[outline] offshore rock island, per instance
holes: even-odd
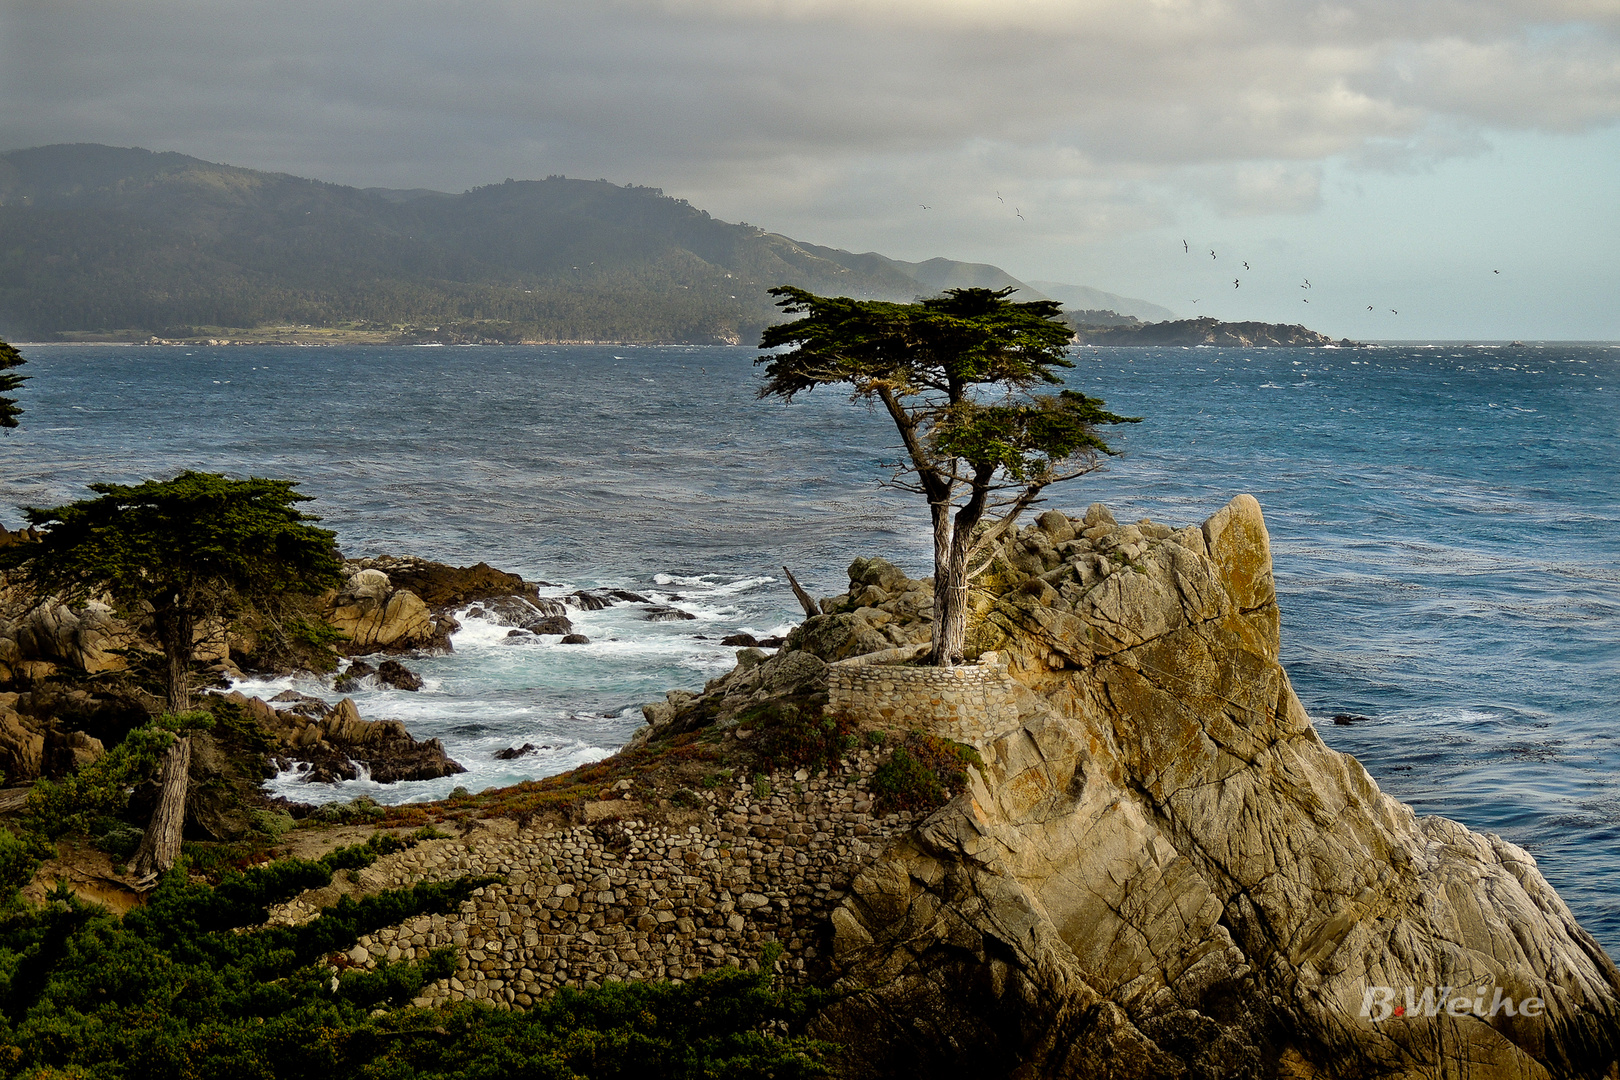
[[[1282,324],[1248,321],[1228,322],[1209,317],[1146,323],[1137,320],[1111,321],[1111,325],[1093,325],[1081,318],[1070,318],[1076,329],[1076,343],[1101,346],[1196,346],[1203,345],[1233,347],[1300,347],[1349,346],[1355,344],[1347,339],[1336,340],[1298,324]]]
[[[1281,629],[1266,528],[1256,500],[1242,495],[1200,525],[1118,524],[1100,503],[1075,520],[1052,510],[1008,539],[972,594],[968,665],[940,670],[912,663],[927,643],[932,589],[879,558],[854,562],[847,593],[829,598],[773,652],[744,647],[731,673],[643,708],[648,723],[616,757],[546,780],[373,814],[371,827],[401,833],[428,820],[456,828],[274,907],[270,923],[297,926],[337,900],[412,883],[498,873],[456,909],[376,929],[329,963],[336,969],[375,969],[453,947],[455,972],[421,987],[418,1006],[482,1000],[505,1010],[536,1007],[558,988],[637,979],[692,979],[711,969],[772,959],[786,980],[836,991],[809,1021],[809,1034],[840,1044],[844,1076],[1197,1077],[1608,1077],[1620,1067],[1620,974],[1519,847],[1439,818],[1422,818],[1383,793],[1355,760],[1322,744],[1277,661]],[[419,642],[432,641],[440,614],[402,582],[430,591],[427,563],[349,566],[349,586],[324,604],[359,609],[354,626],[393,606]],[[526,592],[484,568],[438,589],[496,604]],[[238,694],[213,699],[255,716],[278,710]]]

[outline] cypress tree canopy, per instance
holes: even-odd
[[[23,410],[17,406],[15,398],[5,396],[19,387],[26,377],[10,371],[26,362],[16,349],[4,340],[0,340],[0,428],[16,428]]]

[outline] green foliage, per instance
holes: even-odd
[[[338,583],[341,564],[333,546],[335,535],[307,524],[318,519],[294,509],[311,498],[296,492],[294,481],[254,478],[238,482],[218,474],[187,471],[167,481],[150,481],[134,486],[105,483],[89,485],[100,496],[53,508],[24,508],[27,521],[43,530],[39,545],[29,547],[26,575],[37,586],[81,593],[102,588],[110,589],[126,607],[183,605],[200,615],[209,613],[210,603],[248,596],[266,597],[285,592],[311,593]]]
[[[26,547],[23,575],[38,590],[78,596],[109,590],[126,612],[150,611],[156,637],[170,663],[170,707],[183,711],[188,701],[183,678],[194,648],[194,631],[202,618],[228,615],[253,602],[272,605],[288,594],[311,594],[338,583],[340,567],[332,533],[308,524],[317,519],[295,508],[311,498],[297,493],[293,481],[254,478],[238,481],[216,474],[187,471],[167,481],[150,481],[134,486],[103,483],[89,485],[99,497],[52,508],[25,508],[25,519],[43,530],[39,543],[11,546],[8,553]]]
[[[765,329],[760,347],[789,349],[756,360],[767,367],[759,396],[787,399],[820,386],[846,385],[855,397],[880,402],[896,426],[905,455],[899,469],[915,478],[895,485],[923,494],[929,506],[934,532],[936,605],[931,664],[959,662],[967,615],[964,601],[973,559],[1006,532],[1046,487],[1099,468],[1100,456],[1117,453],[1097,432],[1097,426],[1138,422],[1106,411],[1101,401],[1068,389],[1056,394],[1033,393],[1037,387],[1061,384],[1072,330],[1060,320],[1060,305],[1052,301],[1016,302],[1007,299],[1014,289],[955,288],[911,305],[820,296],[795,286],[771,289],[783,311],[804,317]],[[1004,510],[996,525],[980,534],[976,529],[987,513]]]
[[[762,349],[793,345],[791,351],[758,360],[766,366],[766,383],[759,395],[790,398],[820,385],[850,384],[859,396],[887,388],[899,398],[932,391],[952,405],[962,400],[968,386],[998,384],[1020,389],[1062,381],[1053,369],[1073,367],[1065,353],[1073,332],[1057,319],[1061,306],[1052,301],[1014,302],[1005,299],[1014,290],[954,289],[911,305],[820,296],[793,286],[771,289],[782,311],[806,317],[767,328],[760,339]]]
[[[818,772],[838,768],[844,756],[856,743],[853,720],[844,715],[824,716],[818,699],[806,702],[777,698],[743,714],[740,723],[754,729],[753,745],[760,766],[769,772],[805,768]]]
[[[58,889],[46,905],[0,916],[0,1077],[105,1076],[142,1080],[172,1077],[330,1079],[335,1076],[496,1080],[505,1077],[789,1078],[828,1075],[822,1061],[833,1048],[799,1035],[826,995],[777,987],[769,971],[776,956],[767,954],[757,975],[729,968],[677,986],[667,983],[611,984],[594,992],[565,990],[527,1012],[502,1012],[468,1002],[435,1012],[407,1006],[425,985],[454,973],[456,952],[442,948],[417,961],[382,965],[371,971],[322,964],[364,934],[424,913],[453,911],[483,880],[434,883],[339,903],[302,927],[256,927],[266,906],[323,880],[327,868],[301,860],[285,860],[206,887],[171,872],[151,895],[149,903],[121,920]]]
[[[172,742],[174,734],[154,723],[135,729],[108,752],[60,780],[40,780],[31,788],[20,821],[28,831],[53,839],[74,831],[102,835],[112,828],[108,821],[120,816],[127,805],[129,790],[154,772],[159,758]]]
[[[1063,462],[1085,453],[1116,453],[1096,432],[1096,425],[1136,422],[1104,410],[1102,401],[1071,390],[1063,390],[1057,395],[1040,395],[1025,403],[987,405],[964,401],[944,411],[929,434],[935,450],[945,456],[963,460],[974,469],[1000,469],[1014,481],[1023,482],[1055,475]]]
[[[16,399],[4,395],[19,388],[25,377],[10,371],[26,362],[13,346],[0,339],[0,428],[17,428],[22,411],[16,404]]]
[[[184,736],[195,732],[211,730],[215,725],[215,718],[210,711],[202,709],[195,709],[177,713],[163,713],[151,722],[157,727]]]
[[[47,841],[36,833],[25,831],[20,836],[4,826],[0,826],[0,909],[12,903],[20,889],[28,884],[40,862],[51,855],[52,850]]]
[[[968,783],[967,767],[983,768],[982,758],[972,747],[935,736],[911,732],[874,774],[871,787],[880,811],[911,810],[929,811],[943,805],[955,791],[959,791]]]
[[[328,649],[336,643],[348,640],[348,635],[322,620],[299,617],[288,619],[284,626],[289,639],[301,645],[315,649]]]

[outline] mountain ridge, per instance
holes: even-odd
[[[995,266],[938,258],[916,263],[807,243],[751,225],[725,222],[656,188],[553,177],[487,185],[456,194],[425,189],[360,188],[205,161],[182,154],[88,144],[62,144],[0,153],[0,334],[46,340],[143,340],[221,336],[250,340],[569,342],[749,343],[779,315],[765,290],[789,282],[817,292],[905,302],[953,286],[1013,287],[1033,299],[1047,295]]]

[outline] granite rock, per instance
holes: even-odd
[[[1620,1039],[1620,974],[1519,847],[1440,818],[1422,818],[1381,791],[1356,760],[1323,745],[1278,662],[1280,624],[1266,528],[1257,502],[1241,495],[1195,530],[1119,525],[1093,507],[1057,569],[1032,578],[1015,556],[1032,548],[1013,537],[977,597],[972,647],[1001,651],[1024,690],[1020,720],[980,748],[986,764],[965,793],[895,844],[858,877],[830,925],[844,1000],[819,1017],[815,1031],[862,1047],[854,1075],[927,1076],[968,1068],[996,1076],[1289,1076],[1472,1077],[1615,1076]],[[1475,997],[1489,1005],[1497,990],[1516,1003],[1539,998],[1542,1015],[1473,1016]],[[1378,1015],[1382,987],[1399,1003],[1410,986],[1420,1006],[1411,1013]],[[1424,988],[1440,988],[1464,1015],[1421,1008]],[[1106,576],[1090,568],[1098,547],[1118,554]],[[1038,526],[1047,544],[1064,532],[1055,520]]]

